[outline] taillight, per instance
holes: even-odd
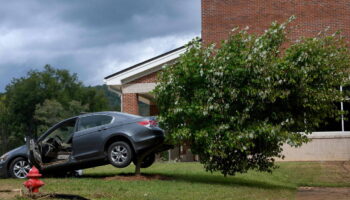
[[[158,125],[157,121],[153,120],[144,120],[146,121],[142,121],[138,122],[138,124],[146,127],[157,127]]]

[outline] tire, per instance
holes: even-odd
[[[22,179],[26,178],[27,174],[28,174],[31,167],[27,159],[20,157],[15,159],[11,162],[11,163],[9,167],[9,173],[10,177],[15,178]]]
[[[122,168],[126,167],[131,163],[133,155],[133,152],[130,146],[126,142],[118,141],[120,142],[116,142],[110,145],[108,149],[108,159],[111,165],[112,165],[118,168]]]
[[[153,153],[151,154],[146,156],[143,160],[141,164],[141,168],[147,168],[151,166],[155,161],[156,157],[155,153]],[[133,161],[134,165],[136,165],[137,159],[134,159]]]

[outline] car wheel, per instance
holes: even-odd
[[[31,168],[29,163],[27,159],[20,157],[21,158],[17,158],[12,161],[9,168],[9,173],[12,178],[17,178],[22,179],[26,178],[28,173],[29,173],[30,168]]]
[[[156,156],[155,153],[153,153],[151,154],[146,156],[143,160],[141,164],[141,168],[147,168],[151,166],[155,161]],[[137,162],[136,164],[137,160],[135,159],[134,158],[133,162],[136,166]]]
[[[116,142],[110,145],[109,149],[108,150],[108,159],[110,163],[111,164],[116,167],[119,168],[123,168],[129,165],[132,159],[133,153],[131,147],[125,142],[119,141],[121,142]]]

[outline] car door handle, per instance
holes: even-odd
[[[98,130],[99,131],[103,131],[109,129],[106,127],[104,127]]]

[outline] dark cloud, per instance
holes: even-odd
[[[39,69],[47,63],[59,68],[65,68],[77,73],[86,84],[102,84],[103,77],[130,65],[182,45],[192,38],[200,35],[200,0],[86,0],[64,1],[60,0],[40,1],[3,1],[0,7],[0,92],[13,77],[21,77],[30,69]]]

